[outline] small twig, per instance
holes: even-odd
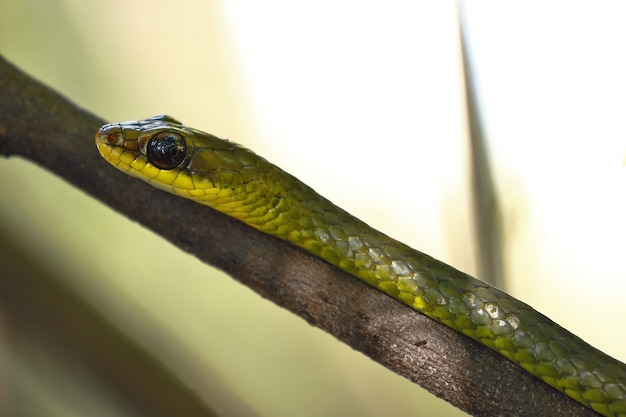
[[[464,336],[418,313],[324,262],[284,242],[254,230],[239,222],[198,204],[170,195],[116,171],[100,158],[93,143],[94,133],[104,121],[74,106],[58,94],[27,76],[0,57],[0,155],[21,155],[45,167],[119,211],[149,228],[200,259],[225,271],[266,298],[300,316],[395,372],[419,384],[434,394],[475,416],[555,416],[590,416],[595,414],[535,378],[501,356]]]
[[[467,32],[465,19],[461,10],[459,10],[458,19],[465,92],[465,100],[469,132],[468,140],[469,144],[469,171],[475,241],[477,249],[477,274],[483,280],[498,288],[507,290],[506,271],[503,259],[503,250],[505,242],[502,226],[501,208],[492,172],[486,134],[482,124],[476,86],[476,80],[468,46]]]

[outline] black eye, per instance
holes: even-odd
[[[147,146],[147,156],[149,161],[158,168],[166,170],[172,169],[180,165],[185,159],[187,151],[186,141],[183,137],[175,133],[169,132],[163,132],[154,136],[149,142]]]

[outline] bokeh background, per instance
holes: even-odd
[[[8,0],[0,3],[0,54],[86,109],[113,122],[167,113],[197,128],[243,144],[297,176],[347,210],[398,239],[470,273],[475,273],[475,248],[469,195],[467,130],[456,2],[372,1],[137,1]],[[464,5],[466,31],[501,208],[508,290],[605,352],[626,362],[625,252],[626,246],[626,32],[622,17],[626,9],[621,2],[531,2],[513,6],[489,1]],[[297,416],[465,415],[456,409],[283,310],[29,162],[12,158],[0,160],[0,231],[5,246],[27,254],[152,355],[223,415]],[[9,415],[84,416],[136,415],[93,375],[43,346],[1,330],[13,311],[0,304],[0,401]]]

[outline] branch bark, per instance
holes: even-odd
[[[170,195],[112,169],[97,153],[93,140],[94,134],[105,121],[77,107],[55,92],[26,75],[0,57],[0,155],[17,155],[33,161],[150,229],[207,263],[225,271],[266,298],[296,314],[393,371],[406,377],[456,406],[475,416],[591,416],[596,414],[548,386],[496,353],[464,336],[420,314],[319,259],[287,243],[259,232],[235,220],[193,202]]]

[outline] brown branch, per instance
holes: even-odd
[[[420,314],[322,261],[284,242],[261,233],[206,207],[165,193],[116,171],[100,158],[93,143],[94,133],[104,121],[76,107],[58,94],[27,76],[0,58],[0,155],[21,155],[43,166],[206,262],[223,270],[268,299],[298,315],[395,372],[419,384],[431,392],[473,415],[480,416],[552,416],[556,415],[587,416],[595,414],[538,380],[496,353]]]

